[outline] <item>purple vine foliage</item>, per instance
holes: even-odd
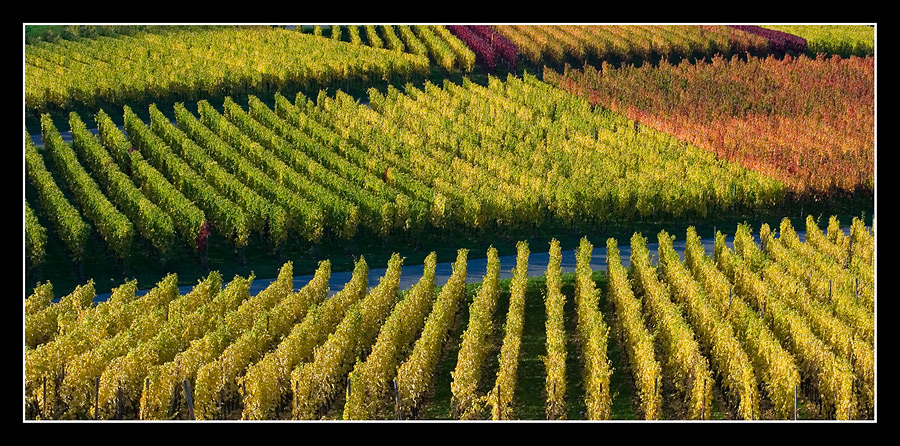
[[[504,37],[491,27],[486,25],[449,25],[448,29],[468,46],[476,54],[476,62],[485,68],[489,72],[493,72],[496,68],[498,63],[504,63],[509,70],[514,71],[517,67],[518,51],[514,44]]]
[[[769,40],[770,48],[772,51],[785,53],[788,52],[802,53],[806,51],[807,43],[804,38],[791,34],[776,30],[764,28],[760,26],[746,25],[729,25],[736,29],[764,37]]]

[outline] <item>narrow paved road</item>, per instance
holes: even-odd
[[[528,277],[544,277],[549,260],[549,252],[530,252],[528,263]],[[399,287],[404,290],[410,288],[422,277],[424,265],[403,265]],[[478,258],[467,261],[467,283],[481,283],[486,272],[487,258]],[[606,240],[590,242],[594,245],[590,265],[592,270],[606,270]],[[436,269],[436,285],[441,286],[448,281],[452,273],[452,265],[454,259],[444,262],[438,262]],[[349,280],[353,272],[336,272],[331,274],[330,285],[330,295],[340,291]],[[500,279],[512,278],[512,270],[516,265],[516,255],[500,256],[501,271]],[[563,273],[574,272],[576,267],[575,249],[562,251],[561,268]],[[629,266],[630,250],[629,241],[619,241],[620,256],[625,267]],[[376,286],[385,272],[385,268],[370,269],[369,278],[369,288]],[[295,285],[298,289],[312,279],[312,275],[295,277]],[[684,256],[685,240],[676,240],[672,245],[680,255]],[[707,253],[712,253],[714,246],[714,239],[703,239],[702,242]],[[658,243],[651,243],[648,237],[648,248],[654,264]],[[264,288],[270,281],[254,281],[253,287],[256,292]],[[530,250],[546,249],[542,246],[529,246]],[[733,238],[727,238],[730,248]],[[805,234],[797,233],[801,237]]]
[[[549,252],[531,252],[529,258],[528,277],[539,277],[545,274],[549,258]],[[399,287],[403,290],[411,288],[422,277],[424,265],[403,265]],[[481,282],[486,271],[487,258],[469,259],[467,265],[467,283],[476,283]],[[606,270],[606,249],[605,240],[592,242],[594,246],[590,264],[592,270]],[[329,296],[343,289],[352,276],[352,270],[331,273]],[[440,286],[446,283],[452,275],[453,258],[443,262],[439,261],[436,268],[436,285]],[[516,255],[500,256],[501,270],[500,279],[512,278],[511,270],[516,266]],[[576,267],[575,250],[564,250],[562,254],[561,268],[563,273],[574,272]],[[627,268],[630,263],[630,240],[619,240],[619,250],[623,265]],[[377,286],[386,269],[382,268],[372,268],[369,272],[369,289]],[[275,279],[255,279],[250,290],[251,294],[255,294],[267,287]],[[294,277],[294,289],[298,290],[308,283],[313,275],[303,275]],[[653,241],[655,237],[648,237],[647,247],[650,252],[652,263],[656,263],[656,252],[659,244]],[[714,238],[701,239],[707,255],[711,255],[714,247]],[[683,257],[686,242],[682,239],[673,241],[673,247]],[[95,302],[103,301],[110,296],[109,292],[97,296]],[[180,287],[182,295],[188,293],[193,286]],[[733,236],[726,238],[728,247],[733,248]],[[801,240],[805,240],[805,231],[796,231]],[[544,249],[544,247],[528,246],[531,250]],[[145,294],[149,290],[141,290],[138,295]],[[759,243],[758,234],[754,234],[755,240]],[[844,232],[849,235],[849,228],[844,228]]]

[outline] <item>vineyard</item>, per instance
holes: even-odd
[[[28,420],[810,420],[875,420],[876,410],[875,83],[874,28],[861,26],[578,25],[315,25],[289,29],[265,26],[81,26],[26,37],[24,56],[24,418]],[[404,265],[424,264],[424,273],[411,289],[399,286]],[[528,272],[531,251],[550,251],[546,271]],[[331,271],[352,271],[352,278],[337,293],[328,291]],[[472,258],[488,259],[480,283],[467,283]],[[501,279],[500,254],[517,256],[511,279]],[[562,248],[576,249],[575,272],[562,272]],[[436,282],[436,262],[454,262],[448,282]],[[250,287],[274,269],[273,280],[258,293]],[[599,252],[606,252],[602,271],[589,265]],[[298,288],[293,278],[309,274],[313,278]],[[700,234],[715,234],[706,252]],[[381,277],[369,277],[373,267],[386,267]]]
[[[326,300],[331,263],[322,261],[313,279],[299,290],[292,290],[292,265],[287,262],[267,289],[251,297],[247,289],[254,277],[236,277],[224,287],[221,275],[215,272],[180,296],[173,275],[162,280],[147,294],[137,298],[133,281],[114,289],[110,299],[92,306],[92,282],[51,304],[52,286],[38,287],[26,300],[26,412],[35,417],[58,419],[411,419],[614,419],[628,415],[643,419],[792,419],[800,415],[846,420],[872,418],[875,405],[874,234],[856,219],[848,236],[833,217],[824,232],[811,217],[806,220],[807,241],[799,241],[789,219],[776,228],[760,227],[761,243],[755,243],[750,226],[739,225],[731,248],[720,231],[713,252],[706,253],[693,227],[687,230],[684,260],[672,247],[673,235],[658,233],[657,265],[652,263],[646,240],[639,232],[631,236],[629,259],[621,258],[617,239],[606,240],[607,273],[599,276],[588,267],[594,245],[585,237],[578,248],[576,273],[561,274],[558,241],[550,245],[551,260],[543,278],[527,278],[529,244],[521,241],[513,278],[499,282],[495,250],[491,249],[483,283],[465,285],[467,250],[460,248],[449,282],[437,288],[434,282],[434,254],[429,255],[423,277],[409,290],[397,289],[404,259],[395,253],[377,286],[367,291],[368,265],[360,258],[349,284]]]

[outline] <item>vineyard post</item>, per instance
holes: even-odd
[[[794,390],[794,420],[796,421],[798,418],[797,396],[797,386],[795,383]]]
[[[705,417],[705,408],[706,398],[702,396],[701,397],[701,420],[706,418]],[[705,375],[703,378],[703,383],[701,389],[705,389],[706,379]]]
[[[498,420],[502,420],[502,411],[500,393],[500,387],[498,384],[497,389],[496,396],[497,418]]]
[[[100,376],[95,377],[94,396],[94,420],[98,419],[99,405],[99,396]]]
[[[395,404],[395,418],[399,420],[400,418],[400,410],[399,395],[399,391],[396,378],[394,378],[393,381],[393,385]]]
[[[150,393],[149,392],[150,379],[149,376],[145,378],[143,392],[146,394]],[[139,419],[142,419],[142,412],[143,412],[140,408],[138,411]]]
[[[123,389],[120,381],[118,388],[117,389],[116,406],[116,410],[115,419],[122,419],[124,412],[124,400]]]
[[[50,406],[50,410],[51,418],[56,418],[60,416],[60,386],[66,376],[66,364],[62,364],[60,367],[60,372],[57,379],[54,380],[51,397],[52,403]]]
[[[658,389],[661,383],[661,376],[657,375],[654,386],[654,396],[653,400],[654,402],[654,406],[656,406],[660,400],[657,398],[660,398]],[[654,417],[658,417],[659,408],[655,407],[650,410],[654,410]]]
[[[190,420],[194,420],[194,410],[193,403],[192,394],[189,381],[186,378],[183,382],[188,413],[188,417]]]

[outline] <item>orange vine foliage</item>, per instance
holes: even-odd
[[[706,62],[669,64],[664,61],[658,67],[622,65],[619,69],[603,63],[602,68],[567,69],[562,75],[546,71],[544,80],[590,99],[593,104],[598,104],[712,152],[718,156],[783,181],[793,192],[818,197],[861,190],[874,191],[874,57],[801,57],[726,59],[717,56]]]

